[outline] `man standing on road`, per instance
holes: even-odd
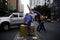
[[[32,16],[27,13],[25,17],[25,22],[28,26],[28,35],[30,36],[31,35],[30,30],[31,32],[31,28]]]
[[[46,33],[46,30],[44,26],[44,24],[45,16],[43,14],[40,18],[41,20],[41,24],[39,32],[40,30],[41,32],[41,29],[45,31]]]
[[[39,32],[41,24],[40,15],[41,17],[40,13],[36,13],[35,18],[35,22],[36,20],[39,24],[37,28],[38,33]]]

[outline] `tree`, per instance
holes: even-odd
[[[5,0],[0,0],[0,16],[2,16],[8,13],[7,10],[8,10],[6,5],[5,4]]]
[[[13,12],[15,9],[16,8],[12,5],[10,5],[9,10],[11,12]]]
[[[46,15],[47,16],[49,17],[47,18],[51,18],[51,8],[49,8],[47,4],[47,7],[46,5],[42,6],[39,5],[39,6],[34,7],[34,11],[35,10],[41,13],[42,14]]]

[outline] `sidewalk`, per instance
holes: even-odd
[[[20,38],[19,34],[20,36],[19,31],[14,38],[13,40],[40,40],[39,35],[35,34],[37,35],[33,36],[21,37]]]
[[[20,33],[19,35],[20,32],[17,33],[13,40],[40,40],[40,36],[38,32],[36,30],[37,23],[36,25],[34,21],[35,29],[35,36],[30,36],[24,37],[20,37]]]

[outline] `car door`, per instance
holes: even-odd
[[[15,24],[18,23],[18,12],[17,14],[13,14],[10,18],[11,24]]]
[[[18,19],[19,23],[23,23],[24,21],[24,17],[22,13],[19,13],[18,17],[19,21]]]

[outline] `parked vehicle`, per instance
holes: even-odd
[[[24,23],[24,18],[23,13],[11,13],[13,14],[9,15],[8,14],[3,17],[0,17],[0,27],[1,25],[0,29],[1,28],[5,30],[7,30],[12,26],[10,25],[17,24]]]

